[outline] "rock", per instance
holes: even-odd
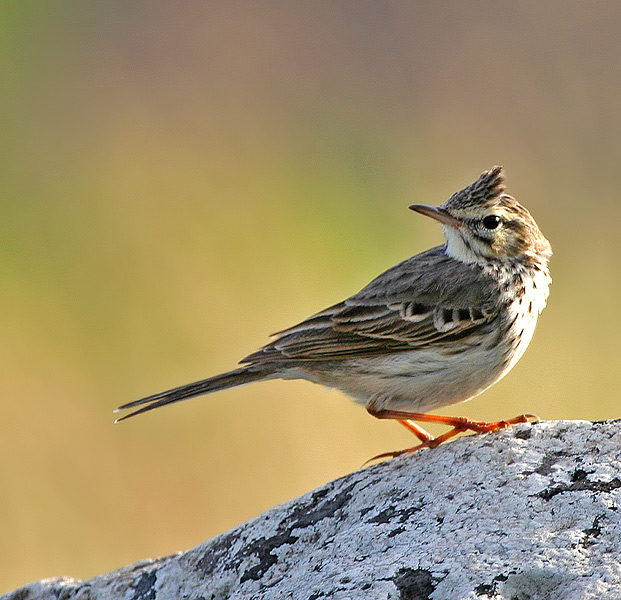
[[[395,459],[353,473],[272,510],[189,551],[152,561],[147,561],[86,581],[67,579],[44,580],[3,596],[3,600],[74,600],[271,599],[529,600],[621,599],[621,421],[591,423],[564,421],[521,425],[501,432],[462,438],[434,449]]]

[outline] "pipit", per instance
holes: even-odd
[[[504,421],[482,422],[460,417],[430,415],[425,412],[475,397],[507,374],[523,354],[532,337],[538,316],[546,305],[550,280],[548,265],[552,249],[528,211],[505,191],[503,167],[496,166],[482,174],[474,183],[453,195],[441,206],[414,205],[409,208],[441,223],[447,243],[423,252],[386,271],[353,296],[322,311],[295,326],[274,334],[271,342],[240,361],[241,368],[125,404],[116,411],[141,407],[117,421],[181,400],[261,380],[276,379],[303,379],[341,390],[365,406],[370,415],[382,419],[396,419],[416,435],[421,443],[414,447],[376,457],[395,456],[425,447],[434,447],[462,431],[487,432],[525,421],[533,415],[524,415]],[[413,421],[442,423],[452,428],[435,438]]]

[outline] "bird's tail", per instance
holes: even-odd
[[[203,380],[166,391],[135,401],[120,406],[114,412],[135,408],[140,406],[141,408],[119,418],[114,422],[119,422],[128,418],[168,404],[217,391],[226,389],[269,378],[273,374],[269,371],[258,371],[245,366],[237,369]]]

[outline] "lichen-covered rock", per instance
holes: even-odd
[[[281,506],[187,552],[152,561],[146,561],[88,581],[59,579],[40,581],[4,596],[3,600],[62,600],[293,599],[512,600],[619,600],[621,590],[621,421],[599,423],[581,422],[544,422],[517,426],[509,430],[459,439],[433,450],[424,450],[358,471]]]

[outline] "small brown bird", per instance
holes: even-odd
[[[232,371],[125,404],[116,411],[142,407],[117,421],[181,400],[261,380],[274,379],[303,379],[341,390],[365,406],[373,417],[397,419],[420,439],[421,444],[403,451],[387,453],[379,457],[394,456],[425,447],[434,447],[462,431],[486,432],[529,420],[530,414],[508,420],[488,423],[463,418],[423,414],[427,411],[470,399],[497,382],[516,364],[531,340],[538,316],[545,306],[551,281],[547,267],[552,249],[527,210],[505,192],[503,167],[495,166],[439,207],[412,205],[410,209],[441,222],[447,242],[415,256],[386,271],[353,296],[276,335],[270,343],[240,361],[243,366]],[[435,438],[412,421],[437,422],[453,427],[450,431]]]

